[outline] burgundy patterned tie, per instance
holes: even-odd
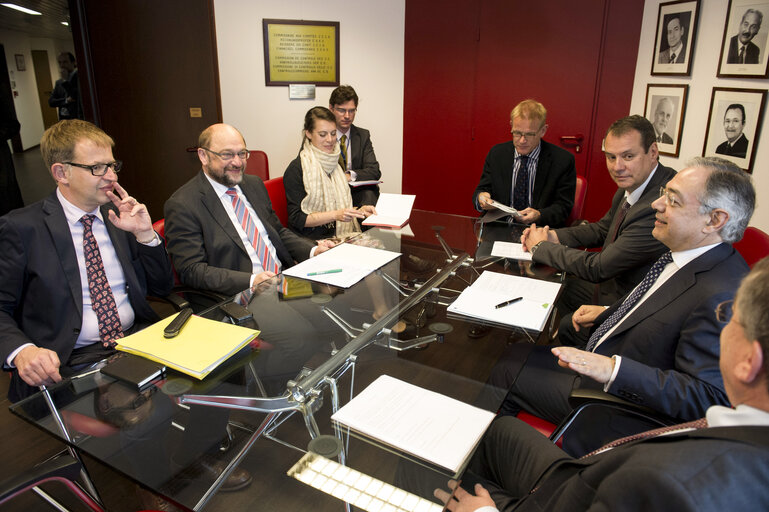
[[[280,270],[279,263],[274,259],[264,238],[264,234],[258,230],[244,203],[238,195],[234,188],[229,188],[225,193],[231,197],[232,205],[239,223],[247,235],[265,271],[271,271],[277,274]]]
[[[122,326],[114,297],[107,278],[97,242],[92,232],[92,225],[95,215],[85,215],[79,220],[83,225],[83,245],[87,276],[92,308],[97,317],[100,339],[104,347],[112,348],[117,344],[114,340],[123,338]]]
[[[628,211],[631,206],[628,201],[624,199],[621,205],[616,214],[616,222],[611,236],[608,240],[610,243],[615,241],[617,237],[620,226],[624,220]]]
[[[627,443],[637,440],[655,437],[664,434],[693,429],[699,429],[708,427],[706,418],[702,418],[697,420],[646,431],[636,434],[624,437],[608,443],[600,448],[585,455],[579,458],[584,458],[589,457]]]

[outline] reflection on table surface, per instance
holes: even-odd
[[[261,330],[259,347],[243,350],[201,381],[169,370],[166,378],[141,393],[96,371],[67,380],[47,390],[62,423],[60,428],[42,392],[12,406],[13,412],[135,480],[189,509],[253,506],[260,510],[300,510],[311,502],[314,508],[339,510],[341,502],[285,475],[291,466],[301,458],[313,436],[337,435],[344,448],[341,462],[368,475],[432,500],[431,491],[453,475],[361,436],[337,429],[329,419],[334,410],[383,374],[495,411],[505,393],[487,388],[486,378],[506,345],[510,330],[495,329],[496,335],[474,340],[467,337],[468,321],[446,317],[446,306],[484,270],[547,278],[552,274],[527,264],[484,256],[473,260],[477,248],[495,240],[518,241],[522,227],[503,224],[480,226],[474,218],[414,210],[407,228],[397,231],[375,228],[348,242],[399,252],[401,256],[347,290],[281,275],[253,290],[248,290],[230,299],[248,308],[254,317],[243,325]],[[254,477],[252,484],[236,492],[216,492],[234,467],[246,468]],[[230,322],[217,305],[201,311],[201,316]]]

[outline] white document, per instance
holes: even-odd
[[[361,181],[354,181],[348,182],[349,186],[353,187],[357,187],[371,185],[377,185],[383,183],[382,181],[378,180],[363,180]]]
[[[397,228],[404,225],[408,222],[415,198],[415,195],[406,195],[400,194],[382,193],[379,197],[376,206],[377,214],[370,216],[363,221],[363,225],[393,227]]]
[[[402,381],[386,375],[382,375],[333,415],[332,419],[362,434],[456,473],[470,455],[495,415],[491,412]]]
[[[284,275],[315,281],[347,289],[377,269],[398,257],[400,253],[356,245],[349,243],[342,243],[333,248],[283,271]]]
[[[530,252],[524,251],[522,244],[518,243],[495,241],[492,248],[491,256],[501,257],[519,260],[530,261],[532,260],[532,256]]]
[[[472,285],[464,290],[456,300],[447,308],[448,312],[501,324],[520,327],[541,332],[552,309],[561,285],[557,283],[488,271],[484,272]],[[494,307],[499,304],[522,296],[521,301],[499,308]]]
[[[518,215],[518,211],[516,209],[498,202],[493,200],[494,199],[490,199],[490,204],[496,208],[511,215],[515,215],[516,216]]]

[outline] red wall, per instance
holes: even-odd
[[[628,114],[634,74],[643,7],[643,0],[576,3],[565,0],[551,0],[540,4],[503,0],[446,0],[409,0],[406,4],[405,39],[404,134],[403,193],[417,194],[416,208],[475,216],[470,198],[480,176],[486,152],[492,145],[509,139],[508,111],[520,100],[533,96],[549,108],[547,141],[559,144],[558,136],[582,133],[586,136],[583,152],[576,155],[579,174],[589,177],[588,197],[584,216],[594,221],[607,209],[616,188],[607,173],[600,148],[603,133],[612,120]]]

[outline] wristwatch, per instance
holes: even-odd
[[[539,242],[532,247],[531,246],[530,252],[532,256],[533,256],[535,252],[538,248],[545,240],[543,240]]]

